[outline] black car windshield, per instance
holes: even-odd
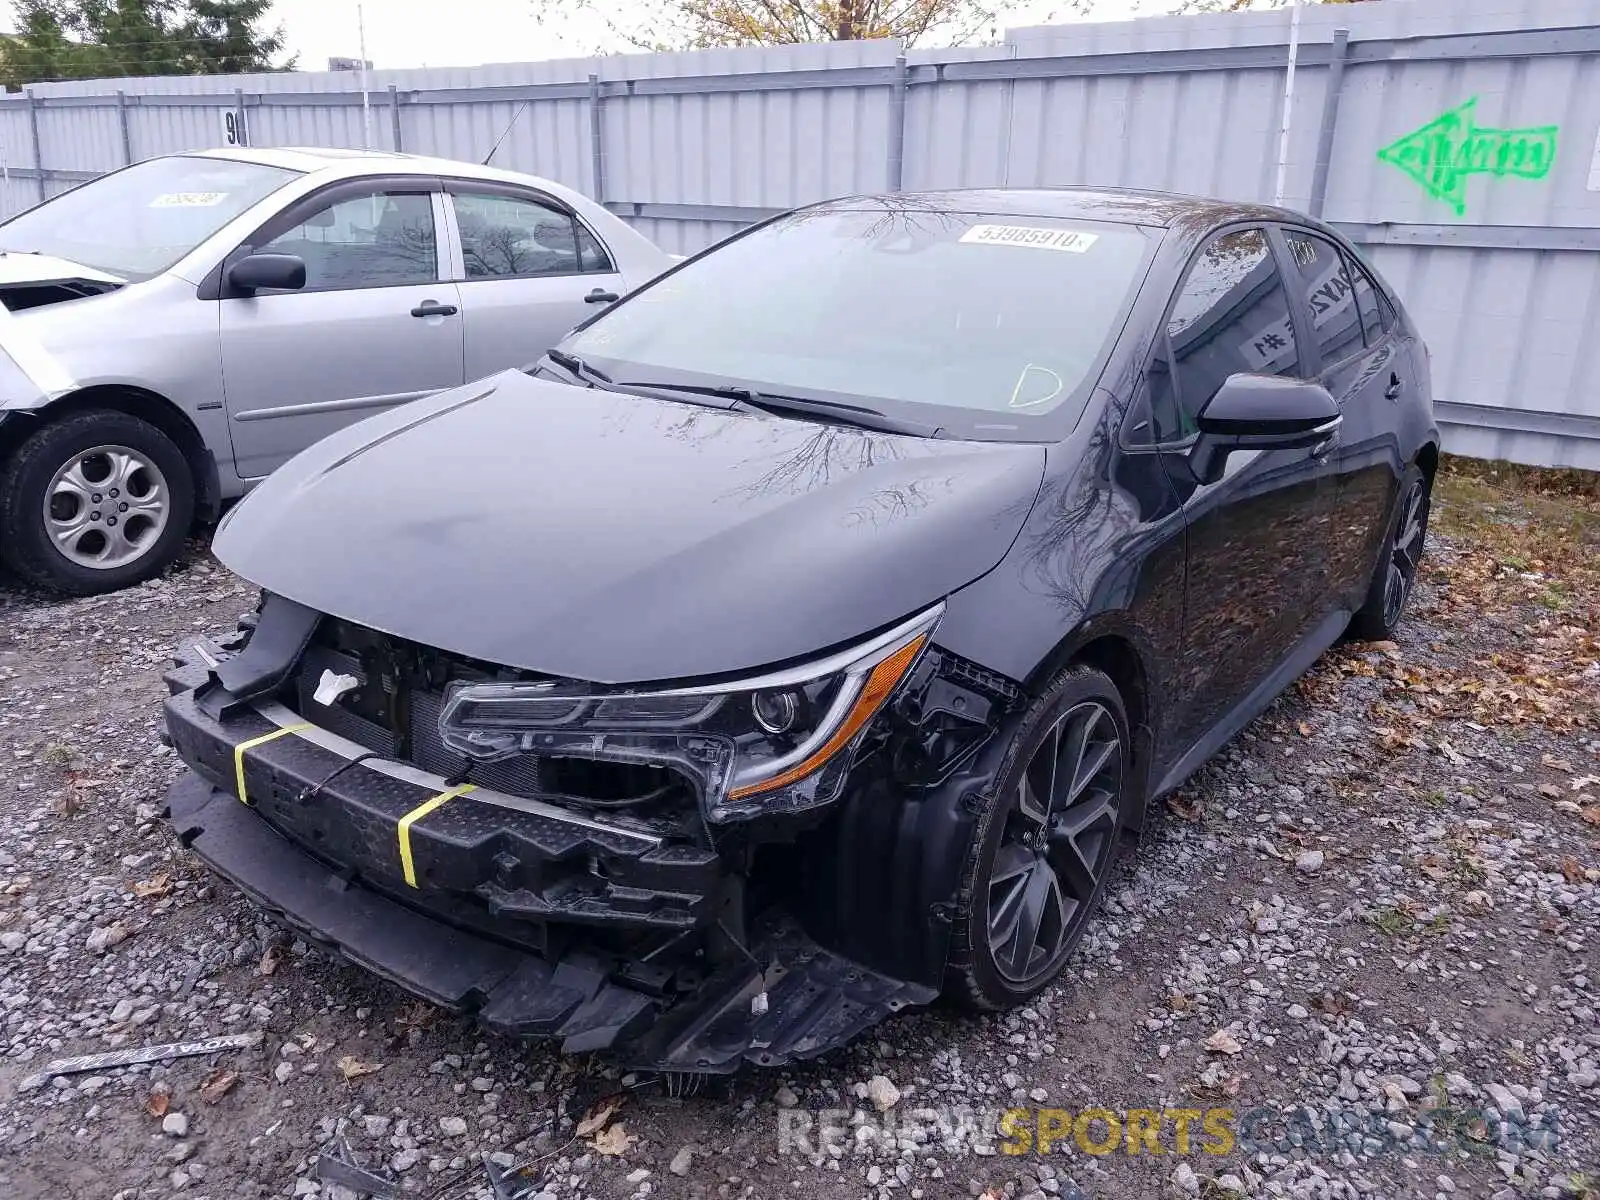
[[[763,393],[842,400],[942,428],[947,436],[995,440],[1042,440],[1063,436],[1075,425],[1157,238],[1138,227],[1096,221],[958,213],[922,207],[909,199],[859,209],[824,208],[793,213],[720,247],[634,295],[570,337],[560,347],[622,381],[747,386]]]
[[[65,259],[133,281],[152,277],[167,269],[235,218],[301,173],[258,163],[194,156],[153,158],[92,181],[22,213],[0,226],[0,251],[37,253]]]

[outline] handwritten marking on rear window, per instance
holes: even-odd
[[[227,196],[225,192],[177,192],[159,194],[150,201],[149,208],[194,207],[213,207],[223,202]]]
[[[1098,239],[1098,235],[1081,231],[1054,228],[989,224],[977,224],[965,231],[958,240],[963,243],[1010,246],[1052,250],[1084,254]]]

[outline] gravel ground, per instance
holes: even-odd
[[[315,1180],[315,1154],[327,1146],[395,1177],[404,1196],[488,1196],[476,1156],[527,1163],[544,1197],[1185,1197],[1600,1197],[1600,662],[1600,503],[1593,484],[1495,476],[1482,469],[1445,478],[1427,573],[1398,643],[1339,647],[1178,795],[1130,856],[1064,982],[1023,1011],[981,1020],[939,1009],[904,1015],[824,1061],[781,1072],[748,1072],[690,1095],[492,1037],[286,940],[172,841],[154,817],[179,764],[158,741],[160,665],[181,634],[229,628],[252,596],[198,547],[168,577],[115,596],[63,602],[0,588],[0,1195],[8,1198],[352,1196]],[[260,1033],[253,1048],[69,1077],[23,1092],[19,1081],[52,1058],[241,1032]],[[1220,1137],[1202,1133],[1202,1111],[1231,1109]],[[1039,1121],[1060,1140],[1039,1154]]]

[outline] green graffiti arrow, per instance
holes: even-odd
[[[1458,216],[1465,214],[1467,176],[1478,172],[1498,177],[1543,178],[1549,174],[1556,153],[1558,129],[1557,125],[1511,129],[1481,128],[1472,121],[1478,97],[1473,97],[1378,151],[1378,157],[1407,173],[1432,196],[1451,205]]]

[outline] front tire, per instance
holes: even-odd
[[[994,794],[979,817],[965,864],[946,979],[946,993],[956,1001],[984,1011],[1020,1006],[1049,986],[1061,972],[1099,904],[1111,872],[1129,806],[1130,740],[1124,706],[1114,683],[1100,671],[1076,665],[1061,673],[1024,715],[1012,737]]]
[[[24,441],[10,461],[0,467],[0,554],[15,573],[36,586],[72,595],[88,595],[117,590],[151,577],[176,557],[194,518],[195,485],[184,454],[160,429],[136,417],[112,410],[87,410],[43,426]]]

